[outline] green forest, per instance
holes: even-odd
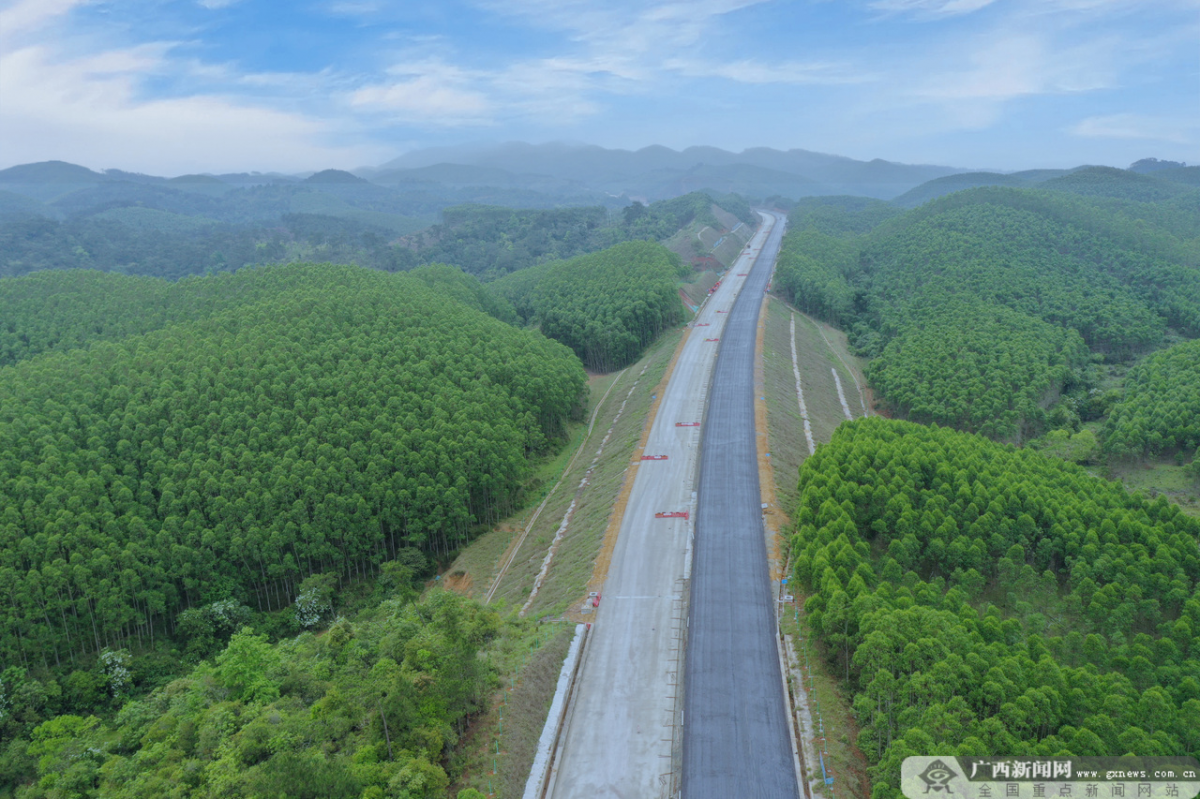
[[[479,206],[464,206],[444,209],[442,223],[405,239],[419,262],[433,261],[454,264],[488,282],[536,264],[568,259],[630,241],[662,241],[693,221],[721,229],[712,211],[713,202],[749,225],[758,225],[758,220],[744,199],[736,195],[718,195],[714,198],[707,193],[695,192],[669,200],[662,200],[646,206],[636,202],[611,215],[602,207],[569,208],[551,211]]]
[[[712,212],[713,201],[748,224],[758,224],[747,203],[740,196],[697,192],[644,206],[638,202],[616,210],[602,204],[522,208],[428,200],[412,207],[413,197],[345,175],[346,182],[315,180],[318,175],[300,184],[273,184],[237,188],[217,181],[149,184],[115,180],[69,194],[46,205],[0,190],[0,277],[20,276],[43,270],[92,269],[175,280],[257,264],[313,261],[354,264],[390,272],[405,271],[430,263],[449,263],[486,281],[535,264],[574,257],[628,241],[666,239],[693,221],[720,227]],[[443,221],[429,226],[438,213]]]
[[[622,368],[638,358],[665,328],[681,323],[685,312],[678,293],[679,279],[690,272],[690,266],[683,264],[678,256],[656,242],[630,242],[566,261],[529,268],[487,285],[490,290],[509,302],[526,321],[536,324],[544,334],[570,347],[589,369],[604,372]]]
[[[431,564],[467,543],[476,531],[518,507],[534,464],[562,446],[568,421],[582,417],[586,375],[568,347],[493,317],[515,317],[513,310],[457,268],[435,265],[396,275],[352,266],[292,265],[250,268],[174,282],[87,270],[49,271],[0,281],[0,575],[0,794],[27,797],[143,796],[442,797],[459,764],[457,742],[495,680],[488,648],[501,630],[498,616],[454,594],[435,592],[416,600]],[[347,619],[333,609],[354,598],[361,611]]]
[[[180,612],[231,598],[259,610],[287,608],[306,577],[324,573],[343,581],[373,574],[407,547],[442,556],[466,541],[474,526],[508,514],[518,501],[530,460],[563,440],[567,419],[581,415],[584,371],[567,348],[435,294],[418,279],[348,266],[266,267],[172,285],[171,291],[238,295],[242,305],[146,332],[25,359],[0,371],[0,574],[4,574],[2,657],[25,667],[63,669],[109,648],[149,646],[157,637],[177,635]],[[113,313],[133,313],[153,296],[144,294]],[[127,289],[160,289],[137,279]],[[113,332],[137,326],[112,323]]]
[[[495,681],[490,649],[505,637],[498,617],[466,599],[434,591],[417,600],[432,564],[447,561],[479,531],[522,505],[534,467],[564,444],[568,422],[582,420],[586,364],[597,369],[620,368],[684,314],[677,287],[688,266],[656,242],[634,241],[569,260],[533,265],[489,286],[457,267],[434,263],[396,274],[353,266],[298,264],[251,267],[171,280],[90,269],[49,269],[0,280],[0,745],[0,797],[144,796],[441,796],[462,770],[460,739]]]
[[[0,787],[22,782],[21,798],[102,797],[117,799],[157,799],[193,797],[286,797],[290,799],[434,799],[442,796],[462,765],[448,757],[465,733],[467,720],[495,686],[494,668],[487,655],[502,626],[497,614],[451,592],[433,590],[418,601],[404,571],[392,569],[381,578],[380,602],[354,619],[327,619],[328,629],[318,637],[308,630],[273,645],[249,627],[238,628],[214,656],[145,695],[135,696],[128,681],[140,658],[125,650],[105,650],[100,671],[76,673],[62,684],[34,679],[23,668],[9,667],[0,676]]]
[[[831,669],[847,681],[859,729],[857,745],[871,762],[872,798],[897,797],[902,758],[915,754],[1005,755],[1200,755],[1200,524],[1161,497],[1151,501],[1065,462],[966,433],[877,417],[843,424],[801,467],[792,551],[796,577],[809,593],[804,609],[830,660]]]
[[[945,195],[907,212],[859,198],[813,198],[795,206],[777,269],[779,290],[797,307],[847,330],[858,353],[873,358],[868,377],[889,409],[908,418],[980,432],[997,439],[1021,442],[1053,425],[1051,407],[1062,394],[1077,403],[1096,387],[1094,364],[1126,363],[1162,345],[1169,331],[1189,339],[1200,335],[1200,252],[1193,237],[1200,219],[1199,193],[1176,183],[1151,197],[1140,191],[1143,176],[1133,175],[1127,196],[1118,195],[1119,170],[1082,170],[1030,189],[983,187]]]
[[[1116,457],[1140,457],[1177,451],[1181,454],[1195,452],[1200,445],[1200,339],[1175,345],[1151,356],[1131,370],[1127,378],[1123,399],[1112,409],[1103,429],[1104,447],[1107,453]],[[1200,469],[1200,457],[1193,462]]]

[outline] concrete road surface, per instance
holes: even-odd
[[[692,518],[701,428],[676,425],[703,421],[707,393],[720,341],[728,318],[744,278],[737,273],[748,272],[754,255],[744,254],[698,314],[662,399],[643,454],[668,456],[666,460],[640,461],[581,668],[560,752],[545,795],[565,799],[649,799],[668,796],[672,766],[673,730],[680,687],[676,685],[682,658],[678,631],[684,623],[684,589],[692,529],[690,518],[655,518],[655,513],[687,511]],[[750,243],[754,253],[769,238],[766,224]],[[762,294],[761,285],[749,301],[756,309]],[[746,439],[754,447],[753,429]]]
[[[785,225],[778,220],[727,321],[714,373],[703,435],[690,595],[684,715],[682,799],[782,798],[799,796],[776,641],[776,618],[762,525],[756,444],[753,373],[757,324],[762,299]]]

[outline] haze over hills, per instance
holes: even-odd
[[[473,145],[415,150],[384,164],[378,170],[362,169],[357,173],[370,179],[375,171],[394,173],[450,163],[504,171],[517,175],[537,174],[579,182],[607,192],[643,195],[656,200],[699,188],[736,192],[735,184],[750,195],[767,196],[778,193],[793,197],[827,194],[856,194],[889,199],[923,182],[965,170],[947,166],[902,164],[879,160],[866,161],[796,149],[781,151],[768,148],[750,148],[738,154],[713,147],[689,147],[680,152],[657,145],[631,151],[581,144],[555,142],[536,145],[513,141],[505,144]],[[774,189],[791,188],[788,193]]]
[[[1125,170],[1104,166],[1081,166],[1070,169],[1049,169],[1029,170],[1011,173],[981,172],[963,172],[934,179],[915,187],[893,199],[893,204],[906,208],[912,208],[934,199],[957,191],[988,186],[1020,188],[1043,188],[1096,197],[1108,197],[1147,202],[1169,199],[1189,194],[1200,184],[1200,168],[1176,165],[1154,170],[1139,168],[1141,164],[1156,159],[1143,159]]]
[[[517,144],[415,151],[375,169],[314,171],[295,175],[256,172],[215,175],[188,174],[170,178],[111,169],[101,172],[57,160],[0,169],[0,274],[23,274],[43,268],[87,267],[169,277],[239,268],[245,264],[313,259],[342,261],[397,271],[437,258],[478,274],[502,274],[520,265],[575,255],[629,238],[666,238],[678,229],[600,234],[586,226],[622,225],[613,213],[637,200],[647,203],[671,201],[700,192],[728,209],[752,201],[785,208],[804,198],[852,196],[893,208],[911,208],[955,191],[986,186],[1050,189],[1087,196],[1189,204],[1200,179],[1200,168],[1146,158],[1126,170],[1103,167],[1030,170],[1006,174],[852,159],[797,150],[750,149],[737,154],[710,147],[695,147],[679,152],[661,146],[626,152],[582,144]],[[519,241],[476,239],[496,232],[488,221],[463,240],[464,230],[441,227],[446,210],[462,206],[498,208]],[[687,224],[675,211],[664,211],[663,220]],[[1178,213],[1164,206],[1157,213]]]

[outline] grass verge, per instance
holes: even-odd
[[[867,760],[856,744],[858,729],[851,707],[851,699],[840,676],[830,673],[828,654],[818,640],[811,636],[802,609],[803,597],[796,597],[800,608],[785,614],[781,624],[784,633],[791,636],[799,660],[804,689],[807,693],[814,726],[820,724],[825,733],[823,743],[817,742],[817,748],[828,752],[825,761],[827,772],[834,777],[834,783],[823,791],[824,799],[867,799],[870,795],[870,782],[867,773]]]
[[[449,794],[453,797],[460,790],[470,787],[500,799],[511,799],[522,796],[561,670],[574,634],[574,624],[542,625],[513,618],[488,655],[496,666],[500,685],[491,698],[489,709],[472,722],[471,731],[458,750],[462,772]]]
[[[584,439],[586,424],[574,425],[570,432],[575,443],[539,469],[543,491],[532,494],[526,507],[465,547],[446,573],[447,585],[479,598],[489,589],[505,551],[524,526],[580,445],[583,449],[538,517],[499,586],[492,603],[500,612],[521,607],[528,597],[547,550],[573,498],[577,500],[575,513],[546,579],[528,613],[532,618],[562,614],[574,602],[582,602],[614,501],[619,492],[643,428],[654,392],[685,330],[676,327],[659,338],[639,361],[620,374],[596,375],[589,382],[592,403],[607,395],[598,412],[592,434]],[[623,402],[627,404],[586,487],[578,491],[578,486]]]
[[[586,595],[615,505],[615,501],[632,473],[633,458],[647,424],[650,409],[659,391],[661,381],[685,331],[678,327],[660,338],[639,364],[629,370],[638,383],[631,394],[618,388],[609,398],[618,400],[610,410],[602,411],[601,419],[611,422],[622,401],[626,405],[592,473],[588,485],[579,492],[573,519],[557,550],[554,563],[529,613],[534,617],[559,615],[582,602]],[[601,420],[597,425],[596,447],[608,428]],[[591,458],[581,458],[577,468],[581,476],[591,462]],[[541,563],[540,556],[532,566],[535,574]],[[554,530],[561,521],[560,512],[554,519]]]
[[[796,393],[791,350],[791,319],[795,313],[797,358],[809,418],[817,445],[827,442],[834,429],[845,420],[830,369],[838,369],[851,411],[857,417],[863,413],[850,371],[862,366],[848,352],[838,353],[838,331],[825,330],[775,296],[767,301],[763,319],[762,386],[765,402],[770,454],[770,478],[774,480],[780,508],[779,520],[767,519],[785,535],[792,529],[786,520],[799,495],[798,470],[808,455]],[[836,780],[822,795],[827,799],[868,799],[870,792],[866,759],[855,744],[858,732],[849,697],[837,675],[829,673],[826,654],[816,641],[810,641],[802,610],[806,595],[796,595],[797,608],[785,614],[781,625],[784,633],[791,636],[805,676],[804,685],[814,725],[819,718],[825,729],[826,764]],[[807,654],[808,671],[803,669]]]
[[[798,469],[809,454],[803,431],[792,366],[790,334],[792,314],[795,314],[797,356],[802,386],[815,444],[828,442],[834,429],[846,419],[837,395],[832,369],[837,369],[853,418],[862,417],[864,403],[855,387],[854,377],[863,385],[862,362],[848,352],[844,334],[795,310],[780,298],[772,296],[766,306],[763,358],[771,458],[781,508],[788,513],[798,497]]]

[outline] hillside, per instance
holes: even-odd
[[[1067,170],[1030,170],[1006,174],[987,172],[961,173],[933,179],[893,199],[893,203],[904,208],[913,208],[936,198],[967,189],[988,186],[1049,189],[1094,198],[1110,198],[1141,203],[1152,203],[1188,195],[1191,189],[1200,186],[1200,167],[1166,167],[1148,171],[1115,169],[1110,167],[1083,166]]]
[[[433,292],[417,279],[348,267],[270,267],[172,285],[167,292],[204,294],[207,280],[225,284],[218,291],[243,302],[211,302],[211,313],[138,335],[122,335],[137,324],[113,328],[114,340],[32,357],[0,370],[0,496],[9,513],[0,520],[0,568],[8,593],[1,644],[6,662],[57,667],[77,657],[94,657],[106,646],[142,646],[175,630],[175,616],[190,607],[233,597],[262,611],[287,607],[305,577],[322,572],[343,581],[377,568],[407,546],[442,555],[466,542],[475,526],[508,512],[517,501],[529,458],[560,442],[567,419],[577,413],[585,375],[569,350],[533,332],[519,330]],[[137,297],[122,312],[135,316],[158,288],[139,281],[126,284]]]
[[[1122,399],[1112,410],[1103,427],[1104,452],[1116,457],[1138,457],[1177,452],[1182,456],[1194,455],[1200,447],[1200,339],[1176,345],[1149,357],[1129,372]],[[1200,458],[1193,463],[1200,469]],[[1200,471],[1195,475],[1200,481]]]
[[[487,289],[511,303],[523,320],[536,324],[545,335],[570,347],[589,369],[606,372],[620,368],[635,360],[665,329],[683,321],[683,308],[678,295],[680,279],[691,271],[676,255],[655,242],[628,242],[588,255],[524,270],[490,284]]]
[[[916,419],[985,432],[994,437],[1019,441],[1043,427],[1046,410],[1061,392],[1086,393],[1090,386],[1089,358],[1120,362],[1159,346],[1168,327],[1187,337],[1200,336],[1200,257],[1190,241],[1175,236],[1180,226],[1155,224],[1161,219],[1192,218],[1179,196],[1159,203],[1080,197],[1060,191],[988,187],[955,192],[900,215],[878,221],[864,219],[866,207],[796,207],[778,271],[780,287],[795,304],[849,329],[859,352],[876,357],[869,378],[893,410]],[[1074,180],[1075,189],[1107,174],[1081,170],[1047,182]]]
[[[444,164],[411,172],[421,174],[411,179],[397,178],[386,186],[340,170],[323,170],[300,181],[265,175],[187,176],[171,179],[120,172],[97,173],[70,164],[54,162],[16,167],[0,172],[0,277],[25,275],[35,271],[87,268],[172,279],[264,263],[318,261],[350,263],[395,272],[430,263],[450,263],[474,275],[490,279],[538,262],[576,256],[629,240],[666,240],[693,223],[725,232],[710,210],[714,200],[747,225],[758,224],[746,201],[737,195],[695,193],[642,206],[561,181],[521,181],[505,172]]]
[[[1109,167],[1086,167],[1074,171],[1069,174],[1047,180],[1040,184],[1042,188],[1093,197],[1109,197],[1140,202],[1153,202],[1171,199],[1189,193],[1189,186],[1161,178],[1155,172],[1148,175]]]
[[[1028,187],[1042,181],[1030,179],[1019,174],[1005,174],[989,172],[969,172],[937,178],[914,188],[893,199],[893,203],[903,208],[913,208],[944,195],[967,189],[987,186]]]
[[[1200,660],[1193,632],[1200,623],[1200,603],[1194,598],[1200,581],[1199,525],[1161,498],[1153,503],[1067,463],[957,432],[876,418],[846,423],[800,469],[794,576],[809,594],[804,612],[837,674],[844,675],[859,729],[857,743],[873,765],[873,796],[899,797],[899,769],[904,756],[932,752],[1004,751],[1020,756],[1200,753]]]
[[[124,799],[155,796],[285,796],[291,799],[358,799],[362,796],[441,796],[463,766],[445,753],[456,751],[469,721],[486,702],[497,672],[495,642],[504,627],[496,613],[449,592],[436,592],[419,601],[404,568],[389,572],[378,608],[349,620],[341,617],[320,638],[309,631],[274,645],[248,628],[236,631],[214,657],[142,698],[115,696],[118,713],[83,712],[58,715],[40,724],[0,722],[5,729],[28,727],[26,740],[15,739],[0,773],[0,786],[36,782],[36,796],[102,796]],[[4,673],[16,696],[15,709],[23,720],[48,712],[44,683],[11,668]],[[107,678],[98,685],[81,685],[103,705]],[[114,669],[135,665],[128,652],[116,656]]]
[[[645,205],[636,202],[611,217],[602,207],[567,208],[555,210],[529,210],[471,205],[444,209],[442,223],[403,239],[402,244],[414,261],[452,263],[486,281],[547,261],[567,259],[628,241],[663,241],[690,225],[726,231],[726,224],[717,219],[713,210],[714,202],[737,221],[756,227],[758,219],[744,199],[735,195],[716,195],[698,192]]]

